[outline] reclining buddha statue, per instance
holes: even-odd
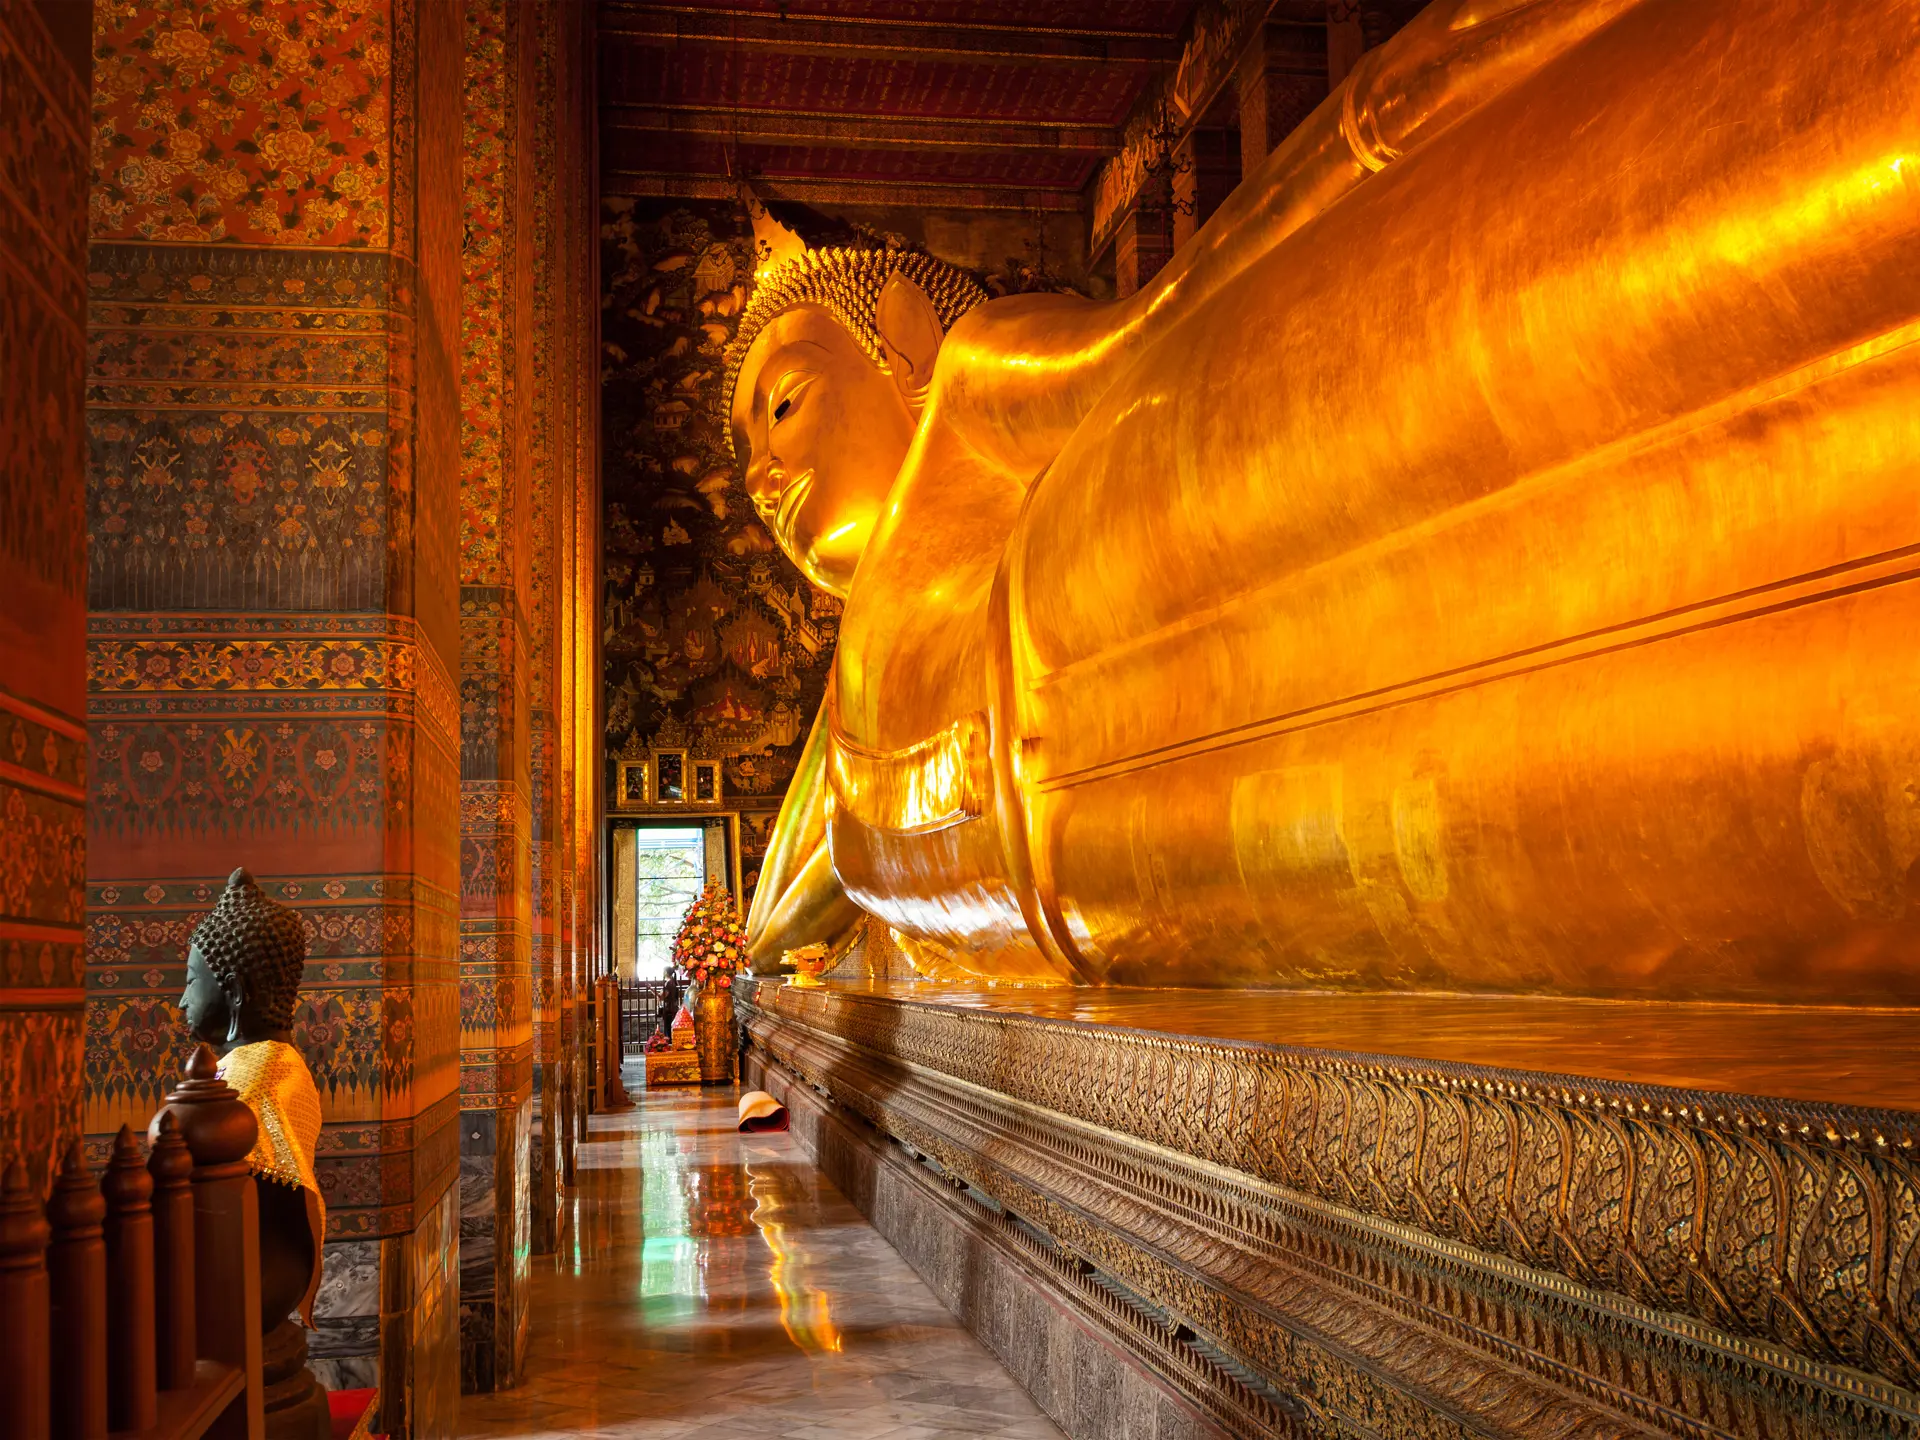
[[[764,278],[730,350],[729,421],[751,495],[789,557],[846,605],[831,684],[769,848],[749,927],[757,967],[875,916],[938,972],[1035,982],[1403,989],[1836,1004],[1920,1003],[1920,587],[1920,133],[1920,4],[1905,0],[1439,0],[1361,64],[1137,295],[1107,304],[1054,295],[986,300],[959,271],[903,251],[809,251]]]

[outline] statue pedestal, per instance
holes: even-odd
[[[1132,1406],[1175,1406],[1195,1433],[1591,1434],[1902,1435],[1920,1418],[1920,1273],[1911,1236],[1920,1233],[1920,1018],[1912,1013],[1475,998],[1176,991],[954,990],[924,985],[792,987],[749,981],[738,992],[749,1037],[744,1080],[785,1102],[817,1159],[1074,1437],[1132,1433]],[[1090,1367],[1085,1388],[1032,1358],[1057,1347],[1066,1316]]]
[[[330,1440],[331,1418],[327,1394],[307,1367],[308,1333],[295,1321],[288,1318],[266,1332],[263,1341],[263,1368],[265,1434],[268,1440]]]

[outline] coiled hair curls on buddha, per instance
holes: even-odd
[[[720,413],[730,413],[741,367],[756,338],[772,320],[797,304],[817,304],[829,312],[882,372],[891,373],[877,321],[878,304],[887,283],[896,273],[915,284],[926,296],[945,332],[964,314],[988,298],[987,292],[965,271],[927,255],[906,249],[834,247],[806,251],[783,263],[757,284],[725,353],[725,380]]]
[[[235,869],[215,908],[194,928],[189,940],[230,995],[243,989],[251,1011],[269,1030],[290,1030],[308,948],[305,932],[297,913],[267,897],[247,869]]]

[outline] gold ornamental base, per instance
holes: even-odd
[[[750,979],[740,989],[747,1079],[790,1106],[796,1131],[845,1193],[876,1195],[874,1215],[950,1304],[975,1293],[976,1275],[951,1271],[953,1256],[977,1252],[1128,1357],[1227,1435],[1447,1439],[1554,1435],[1819,1440],[1920,1435],[1920,1085],[1911,1080],[1920,1015],[1477,998],[1121,990],[963,992],[925,984],[793,986]],[[1065,1425],[1077,1439],[1115,1429]]]
[[[733,991],[709,986],[697,993],[693,1007],[700,1081],[704,1085],[731,1084],[735,1078],[736,1040]]]
[[[645,1062],[646,1085],[648,1089],[701,1084],[701,1075],[697,1051],[690,1049],[668,1049],[646,1053]]]

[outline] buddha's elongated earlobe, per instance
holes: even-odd
[[[239,976],[229,979],[223,979],[220,984],[227,1001],[229,1026],[226,1043],[230,1046],[239,1042],[242,1036],[244,1011],[246,1003],[245,985]]]
[[[937,309],[920,286],[896,270],[882,289],[875,312],[875,322],[889,367],[902,396],[916,419],[923,407],[944,333]]]

